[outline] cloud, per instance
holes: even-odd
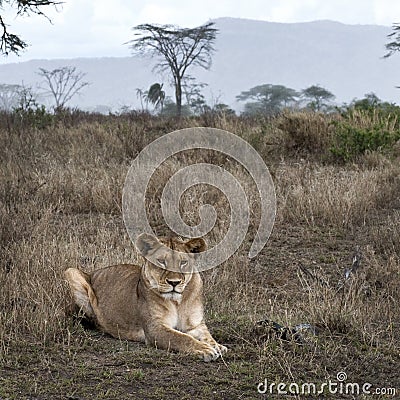
[[[387,25],[391,25],[395,22],[400,22],[400,2],[391,0],[375,0],[373,7],[375,19],[375,24]]]
[[[21,57],[11,56],[0,59],[0,63],[20,61],[35,58],[65,58],[89,56],[124,56],[129,54],[129,50],[122,44],[132,38],[132,27],[141,23],[170,23],[188,27],[197,26],[211,19],[222,17],[236,17],[281,22],[298,22],[322,19],[331,19],[346,23],[375,24],[392,25],[394,15],[400,15],[400,1],[396,0],[273,0],[262,0],[222,0],[218,1],[212,0],[193,1],[187,0],[138,0],[134,2],[130,0],[95,0],[68,0],[58,7],[58,12],[52,7],[43,8],[44,12],[52,19],[52,25],[43,16],[15,17],[15,10],[9,8],[1,11],[12,31],[18,34],[31,45]]]
[[[137,19],[140,24],[144,22],[149,23],[154,23],[163,24],[170,23],[176,18],[177,10],[172,7],[165,7],[164,5],[154,4],[156,3],[151,3],[144,6],[139,15]]]

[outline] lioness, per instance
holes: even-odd
[[[143,257],[143,267],[130,264],[110,266],[87,274],[75,268],[70,268],[65,271],[65,276],[69,284],[75,305],[81,309],[88,318],[92,319],[101,330],[117,338],[146,342],[159,348],[175,350],[196,355],[206,361],[216,360],[228,348],[217,343],[211,335],[204,321],[202,291],[202,280],[200,274],[194,270],[195,254],[206,250],[205,241],[200,238],[183,241],[176,238],[159,240],[153,235],[143,234],[138,237],[136,245]]]

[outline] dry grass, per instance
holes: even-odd
[[[53,125],[45,130],[0,127],[0,368],[4,374],[0,398],[58,398],[61,389],[75,384],[78,398],[86,393],[78,380],[93,379],[89,372],[109,365],[109,359],[138,371],[134,378],[142,398],[165,398],[171,376],[164,376],[163,366],[180,371],[175,362],[183,363],[183,374],[195,372],[194,382],[203,382],[203,389],[196,388],[187,395],[192,399],[206,396],[256,398],[256,384],[266,378],[271,381],[294,382],[322,381],[335,377],[338,371],[346,370],[352,381],[396,387],[400,385],[397,372],[400,365],[400,315],[399,311],[400,255],[400,169],[398,161],[368,154],[358,165],[339,166],[298,159],[283,145],[292,132],[283,131],[282,120],[248,120],[237,118],[190,119],[177,122],[133,116]],[[254,261],[246,257],[259,216],[258,194],[248,175],[231,160],[205,151],[174,157],[154,176],[148,192],[148,209],[152,214],[151,222],[158,233],[166,233],[159,208],[159,194],[168,177],[187,163],[202,161],[222,165],[242,182],[252,206],[252,227],[240,251],[223,265],[204,274],[209,325],[217,337],[232,349],[224,362],[211,367],[220,377],[211,376],[194,361],[145,349],[142,345],[125,344],[92,335],[75,324],[64,312],[68,296],[62,274],[67,267],[76,266],[89,270],[120,262],[137,262],[137,255],[126,233],[121,216],[121,190],[130,162],[145,145],[164,133],[179,128],[206,124],[236,133],[254,144],[268,164],[274,177],[278,200],[278,214],[273,234],[267,246]],[[198,223],[197,209],[201,204],[212,203],[218,211],[218,224],[206,238],[211,245],[219,241],[230,223],[228,202],[219,191],[198,185],[186,193],[180,205],[184,219],[189,223]],[[264,317],[286,325],[308,322],[318,327],[320,333],[304,346],[283,342],[273,335],[259,333],[254,323]],[[91,396],[106,398],[125,398],[128,388],[118,367],[111,367],[109,375],[92,384]],[[320,137],[328,122],[320,115],[314,117],[294,115],[290,120],[292,131],[298,122],[306,134],[302,151],[310,151],[315,137]],[[339,291],[344,269],[351,265],[351,255],[356,245],[363,251],[362,266]],[[40,383],[27,375],[34,359],[40,371],[53,371]],[[326,283],[299,273],[300,262]],[[22,373],[19,383],[6,371],[10,370]],[[184,379],[175,381],[176,388],[185,389]],[[157,388],[152,368],[160,374]],[[318,149],[326,143],[322,139],[316,145]],[[20,395],[11,387],[17,383]],[[97,353],[97,363],[89,361]]]
[[[398,128],[399,121],[397,113],[383,113],[379,110],[375,109],[371,112],[360,109],[353,109],[347,116],[347,120],[352,124],[360,128],[371,128],[375,126],[379,126],[383,129],[391,132],[395,132]]]
[[[396,197],[400,187],[400,181],[398,177],[400,170],[398,166],[390,165],[380,168],[366,169],[355,166],[349,167],[318,165],[303,162],[292,165],[283,162],[276,171],[276,181],[279,191],[280,217],[285,221],[292,223],[305,222],[313,226],[318,225],[327,225],[341,229],[345,229],[367,223],[369,219],[373,218],[376,210],[386,208],[389,202]]]
[[[332,121],[336,120],[338,116],[328,116],[321,113],[301,112],[287,112],[278,118],[276,124],[282,131],[288,135],[288,140],[284,143],[287,151],[294,151],[307,154],[313,154],[324,153],[329,147],[332,140],[333,130]]]

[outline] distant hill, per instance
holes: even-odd
[[[216,49],[211,70],[206,71],[198,69],[191,73],[201,82],[209,83],[204,93],[210,102],[221,101],[237,109],[242,105],[235,101],[235,96],[242,91],[263,83],[281,84],[299,90],[317,83],[335,94],[338,102],[349,102],[356,97],[361,98],[365,93],[374,92],[383,100],[400,103],[400,90],[394,87],[400,84],[400,54],[387,59],[381,58],[385,53],[386,36],[392,31],[389,27],[370,25],[348,25],[331,21],[319,21],[303,23],[275,23],[233,18],[223,18],[215,20],[219,32],[216,43]],[[91,108],[102,105],[117,109],[126,106],[140,107],[136,94],[136,88],[147,89],[153,82],[163,82],[168,95],[173,96],[173,89],[168,86],[168,75],[163,78],[152,72],[153,61],[135,57],[121,58],[89,58],[46,60],[34,60],[26,62],[0,65],[0,83],[23,83],[35,86],[41,79],[36,73],[39,67],[50,69],[66,65],[73,65],[87,73],[87,80],[91,82],[80,97],[76,97],[71,104],[83,108]]]

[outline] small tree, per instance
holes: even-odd
[[[298,94],[294,89],[288,88],[282,85],[263,84],[254,87],[247,91],[244,91],[235,98],[239,101],[255,100],[256,101],[245,104],[245,112],[252,114],[253,113],[273,114],[295,102]]]
[[[190,108],[194,114],[200,114],[204,112],[209,109],[206,103],[205,96],[200,92],[208,85],[202,82],[198,83],[194,77],[190,76],[186,76],[182,84],[182,89],[186,99],[186,103]]]
[[[3,10],[3,4],[8,4],[17,9],[17,16],[24,15],[35,14],[45,16],[42,10],[43,7],[52,5],[54,6],[61,3],[55,1],[45,0],[0,0],[0,10]],[[22,50],[27,47],[27,43],[22,40],[19,36],[8,31],[8,26],[0,14],[0,29],[2,29],[0,44],[0,51],[5,57],[10,53],[18,54]]]
[[[137,98],[139,98],[141,106],[141,110],[144,111],[144,110],[148,111],[147,105],[150,103],[152,104],[155,110],[160,109],[161,113],[163,111],[164,103],[166,99],[165,91],[163,89],[163,84],[155,83],[150,86],[149,90],[144,90],[140,88],[136,88],[136,94]],[[146,110],[144,107],[144,102],[146,105]]]
[[[21,88],[19,92],[19,95],[18,104],[15,110],[23,110],[36,109],[39,107],[37,98],[37,94],[33,91],[32,87],[28,86],[21,86]]]
[[[23,110],[37,108],[38,106],[37,95],[31,87],[22,85],[14,84],[0,84],[0,109],[6,111],[13,111],[23,109]]]
[[[376,111],[380,113],[380,115],[386,115],[390,114],[397,115],[400,109],[395,103],[393,103],[382,101],[375,93],[371,92],[364,95],[364,98],[360,99],[354,99],[347,110],[356,109],[374,113]]]
[[[22,86],[15,84],[0,84],[0,109],[6,111],[10,111],[17,106],[20,100]]]
[[[170,117],[177,116],[177,106],[175,102],[169,97],[166,97],[164,104],[163,110],[161,111],[160,115]],[[192,112],[188,104],[183,104],[181,108],[181,116],[187,117],[188,116],[192,115]]]
[[[163,84],[155,83],[151,85],[147,93],[147,101],[154,105],[155,110],[156,109],[160,108],[161,112],[163,109],[163,107],[165,99],[165,91],[161,89],[163,88]]]
[[[328,106],[326,105],[336,97],[332,93],[324,88],[318,85],[313,85],[301,91],[302,97],[309,101],[308,105],[312,110],[317,111],[321,111],[322,108]]]
[[[183,80],[188,69],[192,66],[198,66],[207,69],[211,66],[211,56],[214,50],[214,43],[217,33],[217,29],[213,27],[214,23],[210,23],[194,28],[181,28],[171,25],[163,25],[145,24],[139,25],[133,28],[136,33],[139,37],[128,42],[134,53],[158,57],[159,61],[155,68],[161,72],[169,70],[172,74],[173,84],[175,88],[176,111],[178,116],[181,116],[182,110],[182,86]]]
[[[373,92],[365,94],[364,98],[359,100],[355,99],[351,104],[352,107],[359,109],[367,110],[373,108],[377,107],[380,103],[381,105],[381,99],[374,93]]]
[[[141,111],[144,111],[144,101],[146,101],[147,92],[140,88],[136,88],[136,95],[137,97],[140,101],[141,107]]]
[[[89,83],[82,80],[87,74],[76,70],[76,67],[68,66],[51,70],[40,68],[38,74],[44,78],[45,89],[47,94],[51,95],[54,99],[55,103],[55,110],[58,111],[62,110],[69,101],[85,87],[89,85]]]
[[[228,116],[232,116],[236,115],[235,111],[226,104],[222,103],[218,103],[214,105],[211,111],[215,113]]]

